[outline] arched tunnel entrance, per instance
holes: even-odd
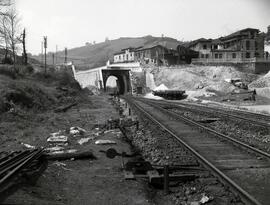
[[[104,90],[106,93],[107,81],[110,76],[113,76],[117,78],[117,85],[119,92],[120,95],[122,95],[130,92],[131,90],[131,85],[129,71],[131,70],[109,69],[105,69],[103,70],[102,71],[103,81],[104,89]]]

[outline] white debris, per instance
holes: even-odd
[[[81,145],[88,142],[90,140],[94,138],[88,137],[86,138],[82,138],[76,142],[79,142],[77,143]]]
[[[58,146],[54,146],[56,147],[50,147],[45,149],[46,151],[53,152],[62,150],[65,148]]]
[[[78,151],[75,149],[71,149],[69,150],[61,150],[52,152],[49,154],[55,155],[69,153],[74,153]]]
[[[200,204],[204,204],[208,202],[214,198],[210,197],[206,196],[206,195],[207,194],[203,193],[203,195],[200,201]]]
[[[79,134],[81,132],[78,130],[70,130],[70,134],[75,135]]]
[[[112,144],[116,144],[116,142],[111,140],[98,140],[94,143],[97,145],[101,145]]]
[[[164,99],[164,98],[157,96],[155,96],[151,93],[147,93],[144,97],[148,99],[153,99],[160,100]]]
[[[69,149],[71,150],[67,150],[66,153],[74,153],[78,151],[75,149]]]
[[[53,163],[53,164],[57,166],[66,166],[66,164],[58,161]]]
[[[77,135],[86,133],[86,130],[82,128],[78,127],[71,127],[70,130],[70,134],[74,135],[75,137]]]
[[[27,148],[30,149],[35,149],[35,146],[29,145],[30,144],[20,143],[23,145]]]
[[[47,142],[64,143],[67,142],[68,138],[67,136],[61,135],[59,136],[52,136],[47,139]]]
[[[153,90],[155,91],[164,90],[168,90],[168,87],[163,84],[160,85]]]

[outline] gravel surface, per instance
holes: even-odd
[[[198,121],[206,120],[209,118],[218,118],[218,120],[210,123],[203,123],[204,126],[209,127],[221,133],[229,136],[246,143],[252,146],[260,149],[269,153],[270,153],[270,139],[269,130],[263,127],[244,121],[230,118],[219,115],[216,113],[207,113],[195,111],[193,112],[182,109],[172,109],[172,111],[176,112],[189,118],[193,120]]]
[[[138,112],[135,107],[132,107],[132,115],[137,114],[135,118],[139,120],[140,125],[138,130],[134,127],[126,128],[126,133],[134,146],[139,149],[144,159],[151,162],[152,164],[163,165],[167,164],[170,165],[185,165],[198,166],[199,164],[189,151],[188,151],[167,133],[155,124],[149,120],[143,115]],[[172,202],[177,205],[200,204],[200,200],[205,196],[209,197],[209,202],[206,204],[242,204],[237,197],[236,197],[229,191],[215,178],[207,171],[199,173],[200,177],[193,181],[183,183],[179,183],[172,187],[170,187],[170,194],[160,198],[169,200],[166,203]],[[127,110],[125,101],[121,101],[118,105],[122,107],[123,113],[129,113],[124,110]],[[160,191],[158,195],[162,196],[162,191]]]

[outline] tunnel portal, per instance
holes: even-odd
[[[104,90],[106,93],[106,87],[107,81],[110,76],[114,76],[117,78],[118,82],[119,94],[121,95],[126,94],[131,92],[131,85],[130,76],[129,74],[130,70],[128,69],[108,69],[103,69],[102,72],[103,80]]]

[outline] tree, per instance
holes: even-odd
[[[0,19],[1,23],[0,26],[1,43],[4,42],[3,48],[4,46],[5,50],[5,53],[4,62],[6,62],[8,58],[9,44],[8,35],[6,29],[5,22],[6,24],[5,18],[6,18],[4,14],[1,14],[1,21]]]
[[[6,63],[8,56],[8,36],[6,31],[5,22],[5,13],[1,11],[4,9],[6,9],[13,4],[11,2],[10,0],[0,0],[0,37],[1,47],[4,47],[5,49],[5,56],[4,60]]]
[[[18,48],[18,44],[22,42],[22,36],[20,30],[20,20],[16,11],[16,10],[12,9],[12,8],[2,14],[2,24],[3,28],[1,29],[3,34],[5,37],[5,43],[7,48],[11,50],[12,54],[12,58],[14,66],[14,70],[16,71],[16,66],[15,68],[16,60],[16,55]]]
[[[0,7],[2,7],[11,6],[12,4],[11,0],[0,0]]]

